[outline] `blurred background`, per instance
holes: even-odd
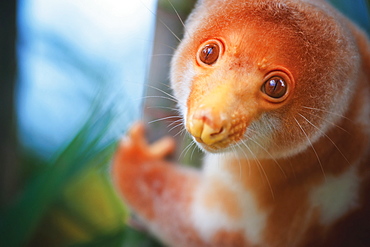
[[[175,109],[175,102],[169,98],[168,78],[170,59],[183,34],[183,23],[196,0],[141,0],[137,1],[119,0],[2,0],[0,7],[0,40],[1,44],[0,71],[0,170],[0,246],[162,246],[142,229],[135,229],[127,225],[128,212],[113,189],[109,176],[109,163],[119,139],[132,123],[140,119],[147,123],[149,140],[154,140],[166,135],[176,136],[179,144],[176,159],[183,163],[199,163],[201,155],[197,149],[189,146],[189,140],[181,130],[181,121]],[[370,34],[369,1],[330,0],[334,5]]]

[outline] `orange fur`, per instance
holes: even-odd
[[[208,151],[201,171],[169,164],[163,158],[175,148],[172,140],[166,139],[150,146],[145,142],[143,125],[135,125],[118,149],[113,164],[113,178],[125,200],[154,234],[170,246],[370,246],[370,200],[367,195],[370,188],[370,45],[364,33],[324,2],[319,0],[201,0],[186,22],[185,36],[174,56],[171,72],[171,83],[188,131],[201,148]],[[286,89],[283,94],[271,98],[263,87],[272,78],[283,79]],[[207,44],[217,44],[221,53],[206,64],[199,55]],[[276,88],[267,88],[273,92]]]

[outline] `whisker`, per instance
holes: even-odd
[[[327,113],[333,115],[341,117],[352,122],[353,122],[353,120],[343,115],[333,112],[322,109],[312,107],[302,106],[302,107],[307,109],[319,111]]]
[[[177,102],[177,100],[174,96],[167,92],[161,89],[151,85],[147,85],[147,87],[149,87],[158,91],[164,94],[170,98],[174,100],[175,100],[176,104]]]
[[[195,144],[192,140],[183,150],[179,156],[178,160],[181,160],[181,158],[186,156],[187,152],[191,149],[190,148]]]
[[[167,131],[170,132],[176,128],[183,125],[183,123],[181,123],[183,122],[179,123],[174,126],[170,129]],[[182,119],[180,120],[182,121]],[[177,119],[177,121],[178,121],[178,120]]]
[[[172,47],[172,46],[162,42],[158,42],[156,39],[155,43],[157,44],[155,45],[159,45],[163,47],[163,48],[166,47],[172,50],[173,51],[177,50],[176,49],[176,47]],[[153,41],[151,41],[151,45],[152,44],[155,42]]]
[[[185,25],[183,21],[178,12],[173,5],[170,0],[168,0],[169,3],[173,9],[181,23],[184,28],[185,28]]]
[[[294,116],[294,119],[297,124],[303,133],[306,137],[312,149],[316,156],[322,172],[325,180],[326,182],[326,175],[324,169],[318,154],[312,143],[307,134],[301,125],[301,123],[300,125],[298,121]]]
[[[159,81],[155,81],[155,83],[153,80],[153,83],[161,85],[169,89],[172,89],[170,85],[168,83]],[[150,87],[153,85],[147,84],[145,85]]]
[[[186,133],[186,129],[184,126],[183,129],[178,132],[178,133],[173,136],[173,137],[177,137],[179,135],[184,135],[182,134]],[[185,138],[185,135],[184,136]]]
[[[248,146],[245,142],[242,142],[244,145],[254,157],[254,160],[257,161],[257,167],[259,167],[260,173],[262,170],[263,176],[264,176],[269,188],[273,199],[275,200],[275,197],[273,189],[269,179],[266,172],[263,167],[261,163],[257,158],[256,156]]]
[[[171,46],[167,44],[162,42],[158,42],[157,40],[151,39],[146,39],[135,37],[131,38],[127,38],[133,41],[134,42],[136,42],[141,41],[152,45],[154,42],[157,46],[158,45],[162,47],[166,47],[169,48],[174,51],[176,50],[176,48]]]
[[[156,14],[141,1],[141,4],[144,5],[144,6],[152,15],[156,17],[161,24],[165,26],[170,33],[180,42],[181,42],[181,39],[166,25]]]
[[[237,161],[238,161],[239,169],[239,178],[241,182],[242,180],[242,172],[240,159],[237,154],[237,151],[235,146],[231,146],[232,150],[232,153]]]
[[[174,125],[175,124],[181,123],[182,124],[183,123],[183,119],[182,118],[175,121],[173,121],[167,126],[168,128]]]
[[[281,166],[278,162],[266,148],[265,148],[259,143],[255,140],[253,140],[253,138],[248,139],[250,140],[256,144],[266,152],[275,163],[278,167],[280,171],[281,171],[285,178],[287,178],[287,176],[285,172]]]
[[[181,39],[167,26],[162,20],[158,18],[158,19],[168,30],[180,43],[181,41]]]
[[[164,109],[173,111],[178,112],[178,109],[176,108],[164,106],[148,106],[145,108],[150,109]]]
[[[262,138],[261,137],[261,135],[263,139],[263,135],[261,134],[262,133],[253,129],[253,126],[250,126],[248,129],[248,131],[250,131],[254,134],[256,135],[252,137],[258,139]],[[275,140],[271,140],[270,138],[270,144],[275,145],[273,146],[278,147],[278,145]],[[252,138],[247,136],[246,134],[245,137],[249,138],[247,139],[252,139]]]
[[[297,178],[295,170],[293,165],[291,159],[288,159],[288,162],[292,172],[295,179]]]
[[[167,116],[169,117],[165,117],[153,120],[147,123],[149,124],[165,120],[169,119],[178,118],[180,117],[178,116]]]
[[[319,128],[316,126],[304,116],[302,114],[298,113],[303,119],[304,119],[311,125],[323,134],[334,146],[339,152],[349,165],[351,165],[350,163],[343,153],[331,138]]]
[[[177,104],[178,103],[176,99],[175,101],[175,99],[163,96],[153,96],[149,95],[151,96],[145,96],[138,100],[140,100],[152,98],[157,98],[166,99],[171,101]]]
[[[258,159],[256,159],[264,175],[270,189],[273,200],[275,200],[275,197],[273,189],[269,179],[264,168],[263,167],[261,163]]]
[[[342,127],[330,121],[329,121],[325,118],[321,117],[309,112],[310,111],[306,111],[304,110],[302,111],[308,114],[318,118],[338,128],[342,130],[347,133],[347,134],[352,135],[352,134]]]
[[[190,160],[193,160],[193,156],[194,152],[198,147],[199,146],[195,145],[194,144],[192,152],[191,153]],[[193,143],[195,144],[197,143]]]
[[[240,149],[243,153],[247,161],[248,161],[249,171],[248,170],[249,174],[247,175],[251,176],[251,166],[250,159],[249,159],[247,154],[246,154],[244,150],[240,145]],[[247,147],[247,144],[243,141],[245,140],[241,140],[241,143],[248,148],[248,150],[250,150],[249,147]],[[239,147],[239,144],[238,145]]]
[[[169,56],[171,57],[175,54],[153,54],[152,57],[156,57]]]

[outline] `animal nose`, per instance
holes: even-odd
[[[197,110],[192,114],[188,120],[187,126],[188,130],[195,138],[198,142],[203,143],[209,146],[222,141],[228,137],[228,122],[226,121],[226,117],[216,110],[210,109],[201,109],[203,108]]]

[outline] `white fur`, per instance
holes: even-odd
[[[180,110],[180,112],[183,116],[186,121],[187,107],[187,103],[186,103],[191,91],[191,87],[193,79],[195,75],[195,72],[191,62],[188,62],[185,68],[181,68],[185,71],[181,74],[181,81],[176,81],[176,84],[178,84],[182,86],[177,86],[177,90],[174,90],[174,93],[177,100],[178,106]],[[175,81],[175,74],[177,78],[179,76],[174,72],[172,72],[172,81]],[[176,66],[172,66],[173,69]]]
[[[331,176],[326,178],[328,179],[312,190],[310,196],[312,208],[319,208],[321,213],[321,223],[325,225],[330,225],[343,216],[358,205],[359,191],[360,181],[356,170],[354,166],[346,172],[338,176]]]
[[[205,165],[205,177],[204,182],[200,187],[195,196],[195,199],[192,206],[192,213],[191,217],[197,230],[202,238],[206,241],[210,241],[214,234],[216,234],[219,230],[242,231],[244,232],[246,238],[253,244],[261,244],[262,240],[262,233],[265,227],[268,214],[260,210],[256,201],[251,192],[245,190],[235,179],[235,178],[226,173],[220,166],[228,165],[223,163],[224,160],[222,155],[207,155]],[[232,219],[219,208],[216,206],[212,208],[208,208],[204,206],[203,198],[205,198],[209,190],[212,190],[211,184],[206,183],[216,179],[220,181],[229,189],[238,196],[238,204],[243,215],[238,219]]]

